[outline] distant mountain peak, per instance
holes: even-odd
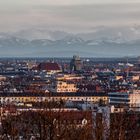
[[[139,41],[140,35],[140,26],[134,26],[130,27],[110,27],[95,28],[89,32],[79,33],[76,34],[68,33],[64,31],[53,31],[46,29],[35,29],[23,30],[18,32],[12,33],[0,33],[0,56],[17,56],[15,55],[24,56],[45,56],[45,54],[49,56],[61,55],[62,56],[68,55],[71,56],[77,52],[83,56],[89,55],[91,57],[117,56],[115,57],[123,56],[138,56],[140,51],[140,39]]]

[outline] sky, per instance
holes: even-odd
[[[16,31],[24,29],[33,28],[46,28],[54,30],[62,30],[70,32],[81,32],[88,31],[93,28],[95,27],[106,26],[112,27],[113,26],[117,27],[122,26],[127,26],[140,25],[140,15],[139,17],[140,9],[140,0],[0,0],[0,32]]]

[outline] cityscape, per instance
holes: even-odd
[[[140,140],[140,15],[140,0],[47,0],[0,0],[0,140]]]
[[[139,116],[140,108],[140,62],[139,57],[135,58],[110,58],[106,59],[96,58],[81,58],[77,55],[72,56],[74,57],[68,58],[19,58],[8,59],[6,58],[0,59],[0,86],[1,118],[1,127],[0,125],[1,139],[52,139],[83,139],[87,140],[98,139],[120,139],[139,139],[140,137],[140,114]]]

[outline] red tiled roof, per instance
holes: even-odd
[[[46,62],[48,63],[40,63],[38,66],[39,71],[40,70],[44,70],[48,71],[53,70],[60,70],[60,68],[58,64],[54,62],[55,63],[50,62]]]

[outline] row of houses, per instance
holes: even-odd
[[[14,92],[16,93],[0,93],[0,101],[2,104],[7,103],[12,103],[10,102],[17,103],[34,102],[39,102],[58,101],[62,100],[67,101],[81,101],[94,102],[98,102],[102,101],[106,103],[108,102],[108,98],[107,94],[103,93],[97,93],[99,94],[95,93],[67,93],[69,92],[65,93],[64,92],[62,93],[18,93]]]

